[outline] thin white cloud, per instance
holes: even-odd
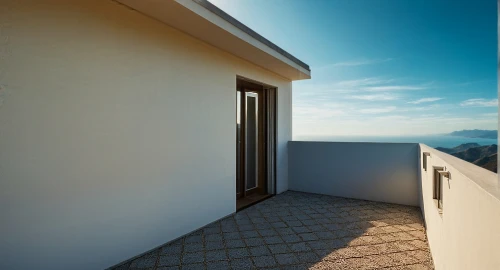
[[[363,109],[359,110],[360,113],[367,114],[376,114],[392,112],[392,111],[396,110],[396,107],[392,106],[388,106],[390,107],[375,108],[371,108]]]
[[[337,67],[341,67],[358,66],[369,65],[381,63],[386,62],[393,60],[392,58],[387,58],[385,59],[372,59],[356,60],[352,61],[340,62],[334,64],[331,66]]]
[[[484,80],[468,81],[463,82],[459,83],[456,83],[455,86],[468,86],[470,85],[482,83],[494,81],[491,79],[486,79]]]
[[[303,96],[319,97],[317,96],[320,94],[326,94],[330,97],[332,93],[349,93],[353,91],[350,86],[339,85],[339,84],[335,82],[331,82],[329,83],[312,83],[300,86],[300,87],[295,88],[297,94]]]
[[[374,86],[391,83],[394,79],[387,79],[376,77],[368,77],[352,80],[348,80],[325,83],[308,83],[296,88],[296,93],[302,97],[312,97],[317,98],[323,95],[329,97],[334,93],[339,94],[359,92],[362,87],[369,86]]]
[[[411,104],[416,104],[432,102],[438,101],[444,99],[442,98],[436,97],[433,97],[429,98],[423,98],[413,101],[407,102]]]
[[[498,99],[488,99],[479,98],[475,99],[469,99],[464,101],[460,103],[461,106],[466,107],[494,107],[498,106]]]
[[[374,118],[377,120],[390,121],[404,120],[408,120],[411,119],[407,116],[397,115],[388,115],[384,116],[379,116]]]
[[[370,101],[385,101],[396,100],[400,98],[397,96],[385,93],[381,94],[377,94],[361,95],[353,95],[348,98],[353,99],[354,99]]]
[[[381,86],[375,86],[363,87],[362,90],[371,91],[395,91],[414,90],[420,90],[427,89],[428,87],[421,85],[383,85]]]
[[[439,108],[443,108],[446,107],[440,104],[435,103],[433,104],[424,106],[414,107],[410,107],[402,108],[398,111],[403,112],[416,112],[427,111],[431,111],[435,110]]]
[[[377,77],[366,77],[364,78],[332,82],[328,83],[312,84],[305,84],[296,89],[298,90],[297,95],[304,97],[310,96],[316,98],[320,95],[331,96],[333,93],[340,94],[367,92],[389,92],[413,90],[420,90],[427,89],[434,83],[430,82],[425,84],[407,84],[395,83],[395,81],[401,81],[396,79]],[[365,94],[369,96],[373,94]],[[377,96],[371,96],[375,98]],[[371,97],[367,97],[368,100]],[[389,99],[393,100],[394,98]]]
[[[318,119],[321,118],[326,118],[343,115],[346,114],[341,109],[333,108],[321,108],[309,106],[300,106],[293,109],[293,115],[302,118]]]
[[[337,83],[337,86],[349,88],[354,88],[358,87],[374,85],[385,84],[389,83],[395,80],[391,79],[385,79],[377,77],[368,77],[366,78],[357,79],[353,80],[349,80],[341,81]]]

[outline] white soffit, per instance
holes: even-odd
[[[158,20],[205,42],[291,80],[311,79],[311,73],[308,65],[304,63],[261,36],[222,11],[206,0],[116,0],[142,13]]]

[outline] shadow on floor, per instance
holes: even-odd
[[[162,247],[114,269],[434,269],[419,208],[414,207],[289,191],[257,204]]]

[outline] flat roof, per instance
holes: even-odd
[[[307,79],[311,79],[311,71],[309,66],[267,39],[257,33],[220,9],[206,0],[115,0],[130,7],[135,10],[164,23],[202,41],[215,47],[288,79],[292,81]]]
[[[304,68],[310,72],[310,67],[305,63],[289,53],[267,39],[256,32],[239,21],[216,6],[207,0],[191,0],[202,6],[223,19],[234,26],[261,42],[268,46],[280,54],[284,56],[300,66]]]

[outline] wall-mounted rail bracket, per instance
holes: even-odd
[[[448,177],[446,178],[451,179],[450,175],[451,176],[449,171],[439,171],[439,174],[444,177]]]
[[[426,172],[427,170],[427,157],[430,156],[430,152],[423,152],[422,156],[423,162],[423,167]]]

